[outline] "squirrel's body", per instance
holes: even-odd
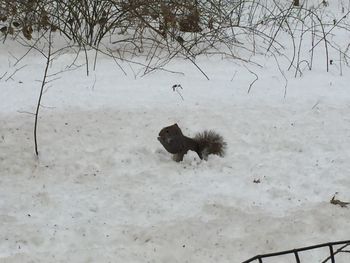
[[[201,159],[207,160],[208,154],[215,154],[220,156],[224,155],[226,144],[221,136],[213,131],[206,131],[199,133],[193,138],[188,137],[184,135],[178,125],[174,124],[175,125],[168,126],[164,128],[160,131],[158,139],[164,147],[168,152],[173,154],[173,159],[178,162],[183,160],[184,155],[190,150],[195,151]]]

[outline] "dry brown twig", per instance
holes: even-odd
[[[330,201],[330,203],[334,205],[338,205],[343,208],[347,208],[350,203],[350,202],[346,202],[336,199],[335,198],[336,194],[335,194]]]

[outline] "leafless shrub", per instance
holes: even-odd
[[[193,63],[199,70],[200,68],[195,62],[196,55],[205,54],[217,54],[250,63],[253,55],[258,53],[285,56],[290,62],[290,69],[295,70],[295,76],[304,70],[300,67],[304,63],[310,70],[313,65],[313,50],[322,44],[325,52],[325,64],[328,71],[330,49],[337,50],[337,54],[342,54],[344,63],[348,61],[348,49],[337,46],[328,39],[334,29],[350,30],[345,21],[347,14],[343,6],[344,18],[331,20],[323,15],[326,7],[322,2],[319,6],[307,6],[307,1],[295,6],[296,1],[258,0],[191,0],[187,1],[177,0],[71,0],[24,0],[18,1],[2,0],[0,6],[0,31],[4,36],[4,40],[9,36],[16,38],[21,36],[34,42],[42,32],[49,29],[60,34],[86,52],[90,47],[105,54],[113,54],[113,58],[130,61],[136,56],[145,58],[145,74],[157,68],[163,68],[174,57],[183,56]],[[285,45],[281,37],[288,38],[293,47],[293,55],[286,54]],[[302,48],[311,52],[309,58],[302,57]]]

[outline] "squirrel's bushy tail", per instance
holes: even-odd
[[[200,157],[206,160],[209,154],[215,154],[220,156],[224,156],[225,155],[226,145],[227,145],[222,136],[215,132],[211,130],[206,130],[195,135],[194,139],[198,144],[198,152],[197,152]]]

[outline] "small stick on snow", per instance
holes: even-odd
[[[181,85],[180,84],[176,84],[172,86],[173,91],[175,92],[176,91],[178,93],[182,100],[184,100],[183,96],[181,94],[178,89],[179,88],[183,89]]]
[[[335,194],[330,201],[330,203],[334,205],[338,205],[342,207],[343,208],[347,208],[350,203],[350,202],[344,202],[337,199],[335,199]]]

